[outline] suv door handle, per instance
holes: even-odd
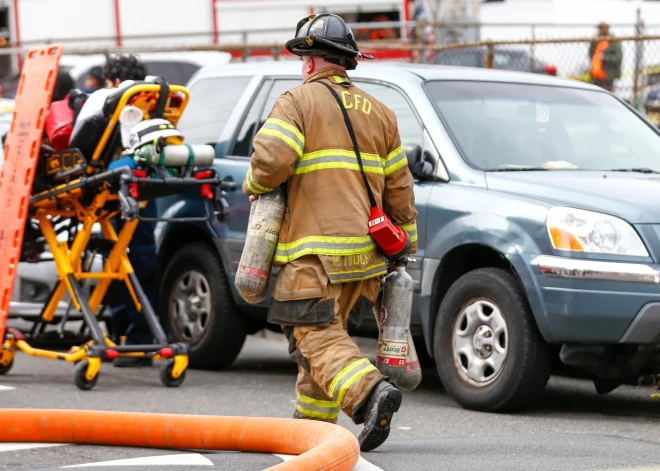
[[[229,177],[226,177],[222,180],[220,185],[221,189],[230,191],[234,191],[236,190],[238,186],[236,182],[234,182],[232,176],[227,176]]]

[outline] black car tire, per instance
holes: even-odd
[[[469,272],[457,280],[450,288],[441,303],[434,331],[434,352],[438,372],[445,389],[451,397],[466,409],[490,412],[501,412],[517,410],[527,405],[529,400],[544,389],[550,376],[552,362],[548,347],[538,330],[526,298],[516,279],[508,271],[492,268],[484,268]],[[454,324],[466,307],[481,300],[497,307],[506,325],[505,341],[495,334],[490,335],[507,348],[501,368],[489,381],[479,384],[468,377],[467,366],[458,364],[468,357],[454,356],[454,328],[468,332],[467,315],[460,318],[462,324]],[[470,336],[466,333],[465,337],[469,342]],[[471,337],[474,346],[476,337]],[[489,347],[494,351],[497,346]]]
[[[189,356],[190,368],[197,369],[222,369],[230,366],[239,354],[247,336],[247,329],[236,310],[229,290],[227,278],[218,254],[207,244],[196,242],[184,246],[176,252],[167,265],[161,284],[159,304],[159,316],[168,335],[173,342],[180,342],[188,344],[190,348]],[[202,275],[207,282],[210,296],[211,312],[203,332],[199,339],[193,342],[179,334],[171,310],[170,301],[175,292],[176,286],[183,274],[191,272]]]

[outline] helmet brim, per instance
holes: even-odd
[[[352,70],[356,68],[358,58],[362,58],[372,60],[373,56],[356,51],[338,42],[331,39],[312,36],[308,38],[304,37],[293,38],[285,43],[285,47],[289,52],[298,56],[313,56],[326,57],[336,59],[344,58],[352,65],[346,69]]]

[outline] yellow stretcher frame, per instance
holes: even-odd
[[[188,364],[188,346],[182,343],[168,345],[167,338],[153,310],[136,277],[126,252],[139,221],[137,217],[125,222],[117,235],[110,221],[121,212],[116,208],[121,196],[110,182],[121,176],[121,171],[107,172],[105,163],[100,160],[114,133],[119,132],[118,126],[120,113],[129,103],[142,109],[146,120],[151,117],[162,90],[161,83],[138,83],[127,88],[122,94],[97,145],[90,160],[101,165],[87,165],[84,171],[86,175],[33,195],[30,201],[30,209],[54,257],[59,279],[42,311],[40,321],[48,323],[53,321],[57,307],[65,292],[69,293],[74,306],[81,313],[93,339],[65,353],[31,347],[21,332],[9,329],[0,350],[0,374],[6,373],[11,367],[17,350],[32,356],[76,363],[75,382],[80,389],[87,390],[93,388],[97,381],[103,358],[110,360],[122,356],[148,356],[155,360],[166,359],[161,368],[160,379],[166,386],[177,387],[183,382]],[[125,284],[138,311],[144,314],[157,343],[152,345],[116,345],[102,330],[98,322],[97,313],[113,280]],[[81,262],[83,254],[89,247],[93,225],[100,224],[105,239],[113,243],[102,272],[96,273],[86,272]],[[168,84],[169,96],[160,115],[176,126],[189,101],[189,93],[186,87]],[[51,219],[58,216],[76,220],[83,225],[70,243],[58,241]],[[87,300],[78,283],[92,278],[98,282]],[[97,185],[93,199],[85,205],[85,190],[89,191],[89,185]],[[179,97],[178,106],[172,106],[173,94]],[[147,204],[145,200],[137,204],[138,208]],[[125,167],[123,173],[130,171]]]

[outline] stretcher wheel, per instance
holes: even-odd
[[[99,374],[97,374],[91,381],[87,380],[86,375],[89,363],[86,359],[78,363],[75,368],[74,377],[75,383],[78,388],[82,390],[89,390],[93,388],[96,384],[98,380]]]
[[[6,365],[0,365],[0,375],[4,375],[6,374],[12,369],[14,360],[12,357],[12,360]]]
[[[170,359],[161,365],[160,370],[160,377],[163,384],[168,387],[177,387],[181,385],[185,379],[186,371],[183,371],[181,375],[177,378],[172,378],[172,373],[174,364],[174,360]]]

